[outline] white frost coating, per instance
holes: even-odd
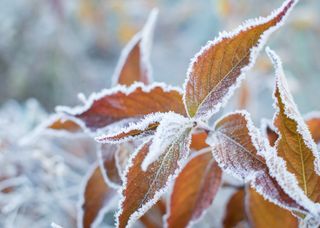
[[[165,153],[167,148],[180,137],[184,133],[187,128],[191,128],[193,124],[192,120],[191,120],[173,112],[169,112],[164,115],[157,129],[150,147],[149,152],[142,163],[141,167],[143,171],[146,171],[149,165],[156,161],[163,153]]]
[[[24,146],[29,145],[35,142],[36,139],[41,135],[50,135],[60,137],[85,137],[85,134],[82,132],[70,132],[66,130],[61,129],[59,130],[49,129],[48,127],[58,120],[63,121],[61,122],[68,121],[68,120],[73,121],[80,126],[81,129],[83,129],[81,125],[75,120],[73,118],[66,115],[62,113],[57,113],[59,114],[54,114],[50,115],[50,116],[27,135],[22,138],[19,142],[19,146]]]
[[[264,170],[253,170],[249,167],[244,170],[238,170],[229,166],[224,163],[223,159],[216,155],[214,152],[215,145],[220,143],[217,139],[210,134],[206,141],[209,145],[213,147],[213,155],[215,159],[218,163],[221,168],[227,173],[231,174],[231,175],[236,177],[241,180],[247,182],[251,181],[251,185],[267,200],[287,209],[291,209],[282,204],[272,197],[264,193],[264,191],[262,187],[256,184],[256,181],[259,176],[263,174]],[[229,115],[238,114],[242,115],[245,119],[248,130],[251,140],[251,142],[254,146],[257,152],[257,154],[267,159],[271,159],[269,154],[273,154],[269,151],[272,149],[269,145],[267,140],[261,136],[261,134],[258,129],[254,126],[249,113],[245,111],[237,111],[226,115],[219,120],[217,120],[215,125],[221,121],[224,118]],[[270,175],[274,177],[272,172]],[[297,198],[291,197],[296,200]],[[291,196],[288,192],[287,194]],[[236,148],[233,149],[236,151]],[[251,164],[246,164],[249,165]],[[243,165],[238,165],[241,166]]]
[[[99,164],[95,163],[89,168],[89,170],[83,180],[79,196],[79,199],[77,207],[78,214],[77,215],[77,227],[79,228],[83,228],[83,221],[82,221],[84,213],[82,206],[84,204],[85,200],[84,195],[85,195],[86,185],[88,181],[94,172],[98,165]],[[115,194],[112,200],[105,207],[100,210],[98,215],[95,219],[93,223],[91,224],[91,228],[97,228],[103,220],[105,214],[115,208],[116,208],[116,203],[118,200],[118,196]]]
[[[87,99],[85,95],[82,93],[78,93],[78,95],[77,96],[80,101],[85,104]]]
[[[102,152],[102,145],[100,144],[97,150],[97,158],[101,172],[102,175],[104,180],[108,186],[113,187],[111,188],[118,189],[120,187],[119,185],[115,183],[110,180],[107,174],[107,170],[104,168],[104,164]],[[116,150],[116,152],[114,152],[114,156],[119,150],[119,147],[116,145],[110,145],[110,150]],[[115,147],[117,148],[114,148]]]
[[[143,92],[147,93],[156,88],[159,87],[165,92],[176,91],[182,94],[182,92],[181,88],[168,85],[164,83],[155,82],[149,85],[144,85],[143,83],[139,82],[135,82],[135,83],[128,87],[123,85],[118,85],[112,88],[108,89],[104,89],[101,91],[97,93],[92,93],[87,100],[85,105],[81,106],[77,106],[72,108],[65,106],[57,106],[55,110],[59,113],[66,113],[72,115],[78,115],[90,109],[90,108],[94,102],[106,96],[109,96],[118,93],[122,93],[126,95],[128,95],[132,93],[136,90],[140,88]]]
[[[118,140],[108,140],[108,138],[116,137],[118,135],[122,133],[128,133],[133,130],[139,130],[143,131],[147,129],[150,124],[160,122],[166,114],[167,113],[162,113],[156,112],[158,113],[154,113],[147,115],[142,119],[137,122],[131,122],[128,126],[123,128],[116,132],[112,132],[111,134],[107,134],[96,137],[95,140],[100,143],[106,143],[117,144],[128,141],[134,139],[135,139],[140,136],[127,136]]]
[[[53,228],[63,228],[63,227],[53,222],[52,221],[51,226]]]
[[[154,195],[154,198],[141,206],[140,208],[131,215],[129,219],[126,227],[128,228],[133,226],[135,221],[136,221],[149,210],[152,206],[156,204],[157,202],[161,197],[169,188],[178,174],[179,174],[187,159],[188,158],[184,157],[182,159],[178,161],[178,164],[179,168],[175,170],[175,173],[169,176],[165,186],[157,191]],[[122,176],[123,183],[122,187],[118,191],[121,196],[118,207],[119,209],[115,216],[116,220],[115,227],[119,227],[119,217],[123,211],[123,207],[122,206],[125,200],[125,196],[122,195],[122,194],[125,188],[126,190],[127,185],[127,181],[126,176],[130,169],[133,165],[133,159],[134,159],[145,144],[150,143],[153,137],[149,137],[151,138],[146,139],[144,143],[142,143],[140,147],[137,148],[130,158],[123,177]],[[190,149],[191,140],[191,136],[192,134],[190,133],[187,139],[183,142],[186,150]]]
[[[129,54],[137,43],[141,40],[140,45],[141,56],[140,56],[142,64],[141,68],[146,68],[147,76],[149,81],[152,81],[152,68],[150,62],[150,55],[153,37],[153,35],[154,29],[158,14],[158,9],[154,8],[149,15],[148,19],[142,30],[135,35],[129,42],[122,51],[112,79],[112,85],[114,86],[118,84],[119,77],[124,65],[125,64]]]
[[[258,25],[263,24],[271,20],[284,10],[287,5],[291,2],[293,3],[286,13],[282,18],[276,25],[271,27],[262,34],[256,46],[252,47],[250,51],[250,59],[249,64],[241,69],[241,73],[237,79],[235,84],[232,85],[220,103],[217,104],[212,110],[208,110],[206,114],[200,118],[208,119],[226,105],[227,102],[233,94],[235,90],[239,87],[241,82],[244,78],[246,72],[252,68],[260,51],[265,44],[269,36],[280,27],[284,24],[285,21],[292,9],[297,3],[300,0],[286,0],[281,7],[273,11],[269,16],[252,19],[246,21],[241,25],[233,31],[229,32],[224,31],[218,34],[220,35],[212,41],[207,42],[207,44],[192,58],[188,68],[187,75],[186,79],[184,83],[183,90],[186,91],[186,86],[190,78],[192,72],[193,66],[198,60],[198,59],[203,53],[219,43],[224,39],[228,38],[232,38],[242,32],[246,31],[252,27]],[[186,93],[184,93],[183,100],[187,111],[188,110],[186,102]],[[201,105],[197,108],[199,109]]]
[[[320,156],[318,151],[317,146],[313,139],[311,134],[294,101],[289,89],[283,70],[281,61],[278,55],[267,46],[266,51],[273,64],[275,68],[276,80],[276,87],[279,91],[281,99],[284,105],[284,111],[286,116],[291,119],[295,121],[297,125],[297,130],[303,139],[305,144],[312,152],[315,158],[314,163],[315,170],[318,175],[320,175]],[[276,110],[275,119],[279,114],[279,109],[276,103],[274,105]],[[276,145],[281,140],[277,139]],[[274,97],[275,102],[277,102],[275,95]],[[277,131],[279,135],[281,134]]]

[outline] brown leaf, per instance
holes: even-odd
[[[215,131],[210,134],[207,141],[212,148],[213,154],[215,158],[222,168],[237,177],[252,182],[255,188],[266,197],[279,205],[283,205],[294,210],[304,211],[305,209],[285,193],[282,188],[278,183],[269,173],[269,169],[264,158],[259,153],[266,150],[264,142],[260,136],[257,129],[254,127],[252,122],[248,113],[244,112],[235,112],[224,117],[216,122]]]
[[[287,227],[290,228],[299,227],[298,219],[292,215],[289,211],[282,208],[266,200],[252,188],[248,188],[246,191],[246,205],[248,217],[251,227],[262,228],[283,228]]]
[[[164,85],[159,83],[155,83],[149,86],[146,86],[140,83],[136,83],[128,88],[119,86],[113,89],[104,91],[99,94],[92,95],[88,100],[87,104],[83,107],[77,107],[73,109],[62,107],[57,109],[82,120],[89,129],[94,130],[105,127],[116,122],[123,121],[132,122],[137,121],[147,114],[158,112],[167,112],[172,111],[184,115],[186,115],[182,100],[182,96],[179,89],[168,87],[164,87]]]
[[[103,214],[114,207],[114,201],[116,197],[116,191],[106,185],[99,167],[98,164],[95,164],[92,170],[89,171],[88,176],[83,195],[83,199],[81,199],[81,203],[80,216],[78,217],[78,221],[79,227],[88,228],[92,227],[92,225],[101,222]]]
[[[166,221],[169,228],[182,227],[187,227],[190,223],[195,221],[201,217],[201,216],[212,203],[221,183],[221,177],[222,173],[216,162],[214,160],[212,156],[211,149],[207,152],[194,154],[194,156],[188,162],[176,179],[170,201],[169,212],[166,217]]]
[[[223,33],[216,39],[212,42],[208,43],[196,56],[190,67],[188,77],[185,86],[185,96],[184,98],[187,111],[190,117],[203,118],[208,119],[212,114],[216,113],[232,94],[234,89],[239,83],[244,72],[251,68],[257,56],[258,51],[266,42],[267,37],[282,24],[285,17],[297,1],[295,0],[287,0],[284,5],[268,17],[262,19],[249,21],[245,25],[240,27],[232,33]]]
[[[191,129],[187,129],[180,137],[169,146],[167,147],[167,151],[160,156],[157,160],[148,166],[148,167],[145,173],[141,167],[142,163],[149,152],[149,148],[153,140],[149,140],[139,148],[133,156],[125,176],[125,184],[122,190],[121,209],[117,216],[117,223],[120,228],[126,227],[128,224],[132,224],[150,208],[154,204],[158,201],[161,196],[167,189],[168,185],[177,174],[181,167],[180,163],[185,160],[189,150],[188,146],[191,139],[190,134]]]
[[[206,142],[206,141],[208,134],[205,132],[200,132],[196,133],[193,133],[192,138],[191,144],[190,147],[192,150],[196,150],[197,151],[203,149],[207,147],[209,147],[209,146]]]
[[[278,130],[279,137],[275,145],[278,156],[282,157],[286,163],[287,170],[296,176],[296,178],[300,187],[309,198],[315,202],[320,202],[320,176],[316,174],[315,160],[317,153],[317,148],[305,123],[297,108],[289,91],[279,57],[272,51],[268,50],[268,54],[275,66],[276,70],[276,78],[275,98],[277,107],[277,111],[274,118],[274,125]]]
[[[310,131],[314,141],[318,144],[320,143],[320,116],[314,116],[306,119],[306,122],[308,127]]]
[[[135,82],[138,81],[148,84],[151,82],[151,73],[150,61],[149,59],[154,27],[158,12],[154,9],[150,14],[148,20],[143,28],[140,32],[135,35],[122,52],[121,56],[115,71],[114,77],[114,84],[120,84],[129,86]]]
[[[269,144],[273,147],[274,147],[277,140],[279,136],[270,126],[266,126],[266,133],[268,138]]]
[[[244,203],[245,193],[244,189],[240,189],[232,195],[226,207],[226,210],[223,221],[223,227],[226,228],[232,228],[237,227],[237,225],[247,220],[246,215]]]

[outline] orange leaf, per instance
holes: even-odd
[[[68,119],[64,120],[60,118],[57,118],[56,120],[47,126],[47,128],[55,130],[64,130],[72,133],[81,131],[82,130],[80,126],[75,122],[73,121]]]
[[[299,227],[298,219],[292,215],[289,211],[282,208],[270,202],[265,199],[252,188],[248,188],[246,191],[246,205],[249,222],[251,227],[264,228],[281,228],[286,227],[290,228]]]
[[[101,222],[103,218],[104,213],[110,210],[114,207],[114,201],[116,198],[116,191],[106,185],[99,167],[96,163],[88,174],[88,178],[85,184],[85,190],[84,188],[83,198],[80,203],[81,207],[80,209],[80,213],[78,217],[78,221],[79,227],[88,228],[92,227],[94,223],[95,225]]]
[[[198,153],[190,159],[179,175],[176,179],[170,201],[169,212],[166,217],[166,221],[169,228],[180,227],[187,227],[192,222],[198,220],[212,203],[221,183],[221,177],[222,173],[215,160],[214,162],[211,151],[202,153]]]
[[[242,223],[247,220],[246,215],[244,203],[245,193],[244,189],[240,189],[232,195],[227,205],[226,210],[223,221],[223,227],[225,228],[229,228],[240,227],[239,224],[243,224]]]
[[[320,167],[316,167],[317,163],[315,161],[318,156],[317,146],[313,140],[308,128],[298,110],[289,91],[279,57],[272,51],[268,48],[267,52],[270,58],[273,62],[276,70],[276,80],[275,97],[277,109],[274,119],[274,125],[278,130],[279,137],[275,145],[278,155],[285,161],[287,169],[290,173],[294,174],[298,182],[299,187],[304,191],[305,195],[315,202],[320,202],[320,176],[315,171],[320,169]]]
[[[200,133],[195,133],[192,135],[192,139],[190,147],[192,150],[196,150],[197,151],[207,147],[209,147],[209,146],[206,142],[206,141],[208,134],[205,132],[198,132]]]
[[[231,33],[223,33],[216,39],[212,42],[209,42],[196,56],[189,69],[188,77],[186,81],[184,99],[187,111],[190,117],[202,118],[207,119],[221,108],[232,94],[234,89],[238,86],[244,74],[253,64],[257,56],[258,52],[266,42],[266,38],[281,25],[283,24],[284,19],[297,1],[295,0],[287,0],[282,7],[268,17],[249,21]]]
[[[100,163],[100,167],[102,171],[103,176],[107,184],[112,187],[117,188],[121,186],[122,185],[122,181],[121,176],[123,174],[124,168],[128,161],[131,149],[130,145],[122,144],[118,145],[106,144],[101,144],[98,153]]]
[[[190,134],[190,129],[187,129],[179,138],[178,140],[174,141],[160,157],[154,162],[148,166],[148,167],[145,173],[141,167],[142,163],[149,152],[149,148],[153,140],[149,140],[139,148],[137,150],[129,163],[130,164],[127,170],[125,177],[124,185],[122,191],[121,208],[117,215],[117,223],[118,227],[123,228],[130,224],[131,225],[141,216],[154,204],[158,201],[163,193],[167,190],[168,186],[181,168],[181,162],[187,158],[189,143],[191,139]]]
[[[149,59],[154,27],[158,13],[157,10],[153,10],[150,14],[148,20],[143,28],[140,32],[136,34],[123,50],[119,61],[114,74],[114,84],[130,85],[137,81],[144,82],[142,83],[149,84],[151,81],[151,68]]]
[[[318,144],[320,143],[320,116],[318,115],[316,116],[308,117],[306,120],[306,122],[310,131],[314,141]]]
[[[77,118],[84,122],[85,126],[93,130],[105,127],[113,123],[121,121],[125,124],[129,122],[134,122],[134,119],[140,120],[145,115],[157,112],[167,112],[172,111],[184,115],[186,115],[182,100],[182,96],[179,89],[166,86],[165,88],[164,84],[157,83],[147,86],[140,83],[136,83],[129,87],[118,86],[113,89],[103,91],[98,94],[93,94],[88,100],[87,104],[83,107],[77,107],[72,109],[65,107],[59,107],[58,110],[64,112]]]
[[[209,136],[207,141],[212,148],[213,154],[216,160],[222,168],[237,177],[244,180],[251,181],[254,187],[267,198],[277,204],[295,210],[304,211],[306,210],[287,194],[283,190],[282,188],[274,178],[270,176],[268,167],[264,158],[259,153],[266,150],[264,142],[251,120],[249,114],[243,111],[233,113],[226,116],[217,121],[215,125],[215,130]]]

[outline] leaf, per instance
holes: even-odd
[[[131,140],[135,140],[139,139],[143,137],[149,136],[154,134],[157,128],[165,114],[163,113],[155,113],[146,116],[142,119],[137,122],[130,125],[119,130],[114,133],[111,133],[100,136],[96,138],[96,142],[97,141],[101,143],[109,143],[116,144],[124,142]]]
[[[150,151],[147,155],[142,164],[142,171],[146,171],[149,165],[155,161],[164,153],[165,153],[168,147],[178,141],[181,136],[185,134],[186,130],[191,129],[194,124],[191,120],[180,115],[175,113],[169,112],[164,115],[154,135],[152,143],[150,147]]]
[[[289,91],[282,67],[280,59],[274,52],[267,48],[267,52],[275,67],[276,73],[276,85],[274,97],[276,101],[276,105],[277,110],[274,119],[274,124],[278,131],[279,137],[275,145],[277,151],[277,155],[281,157],[285,161],[287,169],[290,173],[294,174],[300,187],[309,198],[315,202],[320,202],[320,176],[315,171],[320,171],[319,161],[319,157],[316,144],[313,140],[309,130],[298,110]]]
[[[223,220],[223,227],[226,228],[232,228],[237,227],[245,221],[247,220],[246,215],[244,203],[245,193],[244,189],[240,189],[234,193],[228,202],[227,206],[226,207],[226,211]]]
[[[249,222],[251,227],[266,228],[272,227],[273,228],[281,228],[286,227],[290,228],[299,227],[298,219],[292,215],[289,211],[282,208],[272,203],[271,203],[266,200],[252,188],[248,188],[246,191],[246,205]]]
[[[214,160],[210,150],[202,153],[197,153],[190,159],[176,179],[171,195],[169,209],[168,213],[166,217],[167,226],[172,228],[177,227],[187,227],[194,222],[198,220],[211,205],[216,194],[220,186],[222,173],[220,168]]]
[[[185,85],[184,102],[189,116],[207,120],[223,106],[232,94],[234,90],[239,84],[243,77],[244,73],[252,67],[259,51],[264,45],[269,35],[283,24],[285,19],[292,7],[296,4],[297,0],[287,0],[279,9],[267,17],[248,21],[231,33],[222,33],[214,41],[210,42],[196,55],[189,68],[188,74]]]
[[[272,147],[274,147],[277,140],[279,136],[270,126],[266,126],[266,132],[268,139],[269,142]]]
[[[82,131],[81,127],[75,122],[74,121],[69,119],[65,119],[59,115],[54,115],[51,120],[52,122],[48,124],[47,128],[49,129],[56,130],[62,130],[73,133],[77,132]]]
[[[158,10],[154,9],[150,14],[148,19],[144,27],[140,32],[135,35],[123,50],[114,74],[113,79],[113,85],[120,84],[129,86],[137,81],[143,82],[145,84],[149,84],[152,80],[151,73],[150,59],[149,61],[154,28],[158,13]]]
[[[97,94],[92,94],[88,100],[84,107],[77,107],[73,108],[63,107],[58,107],[56,111],[64,112],[80,120],[88,128],[92,130],[96,130],[117,122],[126,120],[131,123],[140,120],[145,115],[157,112],[167,112],[172,111],[186,116],[185,111],[182,101],[182,96],[179,89],[159,83],[155,83],[151,85],[147,86],[140,83],[136,83],[129,87],[119,86],[112,89],[105,90]]]
[[[120,209],[116,216],[117,226],[121,228],[128,226],[130,226],[152,206],[160,199],[161,195],[167,191],[169,185],[179,172],[181,168],[181,163],[186,160],[189,152],[189,145],[191,138],[190,133],[191,129],[187,129],[180,137],[179,139],[174,142],[167,148],[166,152],[161,155],[159,159],[152,163],[145,172],[141,170],[141,165],[146,156],[149,152],[149,148],[152,143],[152,139],[150,139],[146,142],[133,154],[125,175],[125,179],[123,187],[121,190],[122,197],[120,201]]]
[[[212,148],[214,158],[216,159],[222,169],[243,180],[250,181],[256,190],[266,198],[280,206],[294,210],[303,211],[307,210],[287,194],[272,176],[270,176],[269,169],[264,158],[260,154],[266,150],[266,144],[263,140],[258,131],[254,126],[248,113],[243,111],[239,111],[225,116],[216,122],[215,127],[215,131],[210,133],[207,142]]]
[[[196,150],[197,151],[203,149],[207,147],[209,147],[209,146],[206,142],[206,141],[208,134],[205,132],[200,132],[196,133],[193,133],[192,138],[191,144],[190,147],[192,150]]]
[[[306,123],[308,127],[314,141],[318,144],[320,143],[320,117],[319,113],[315,114],[312,113],[311,115],[310,113],[306,119]]]
[[[99,167],[96,163],[87,174],[87,178],[85,182],[84,192],[82,193],[82,197],[80,201],[81,208],[80,209],[78,219],[78,227],[89,228],[97,227],[102,221],[104,214],[114,208],[115,201],[117,198],[116,191],[106,185]]]

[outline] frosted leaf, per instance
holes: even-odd
[[[163,116],[161,121],[153,137],[153,140],[148,153],[142,164],[142,170],[147,170],[148,166],[155,161],[164,153],[165,153],[169,146],[175,143],[181,136],[185,131],[193,126],[193,122],[189,119],[182,116],[178,114],[171,112]]]
[[[280,59],[274,52],[269,49],[266,50],[276,69],[276,87],[274,95],[276,112],[274,118],[274,125],[276,126],[279,137],[275,144],[276,151],[273,154],[267,161],[271,171],[276,177],[279,183],[285,191],[307,208],[316,216],[319,212],[319,205],[314,204],[313,202],[320,202],[320,176],[315,172],[319,172],[319,156],[316,145],[306,124],[298,110],[289,91],[282,67]]]
[[[104,90],[99,93],[93,93],[88,99],[85,105],[73,108],[65,107],[57,107],[57,112],[63,112],[78,121],[80,125],[93,131],[98,130],[127,119],[134,119],[136,120],[141,118],[145,115],[158,112],[167,112],[172,111],[184,115],[186,115],[183,103],[182,102],[182,96],[181,91],[179,88],[166,85],[163,83],[154,83],[151,85],[146,85],[137,82],[128,87],[119,85],[111,89]]]
[[[265,44],[269,35],[279,28],[284,22],[289,13],[298,0],[286,0],[281,7],[272,13],[267,17],[250,20],[245,23],[230,33],[224,32],[220,34],[217,38],[210,42],[198,52],[190,64],[184,87],[184,102],[189,116],[207,120],[224,106],[244,77],[244,73],[248,71],[253,66],[258,54],[260,50]]]
[[[122,228],[129,227],[150,208],[154,205],[167,190],[169,186],[179,173],[183,164],[186,160],[189,153],[189,149],[191,138],[191,129],[186,129],[166,150],[156,161],[149,165],[146,171],[141,170],[141,165],[149,151],[149,149],[152,143],[152,139],[147,140],[141,147],[140,146],[131,157],[124,176],[124,184],[120,191],[122,197],[119,204],[120,209],[116,216],[116,226]]]
[[[153,9],[143,29],[134,36],[122,51],[121,56],[119,60],[113,76],[113,85],[121,84],[124,85],[130,85],[137,81],[144,82],[142,83],[149,84],[152,80],[152,70],[150,62],[150,55],[153,37],[154,28],[158,13],[158,9]]]
[[[84,182],[84,189],[80,196],[79,206],[78,210],[79,210],[77,221],[79,228],[94,228],[98,226],[102,221],[104,216],[107,212],[112,210],[115,206],[117,201],[117,196],[116,191],[111,188],[107,186],[102,176],[102,174],[98,164],[94,164],[87,174],[87,177]]]
[[[193,155],[186,164],[176,179],[174,184],[172,193],[170,195],[170,200],[167,213],[165,217],[166,227],[170,228],[179,227],[189,227],[197,221],[200,220],[212,203],[220,187],[222,174],[221,170],[213,158],[210,150],[207,151],[195,153]]]
[[[250,181],[253,187],[268,200],[284,208],[305,212],[307,210],[302,206],[293,198],[288,195],[271,175],[264,156],[268,147],[266,147],[266,143],[261,136],[259,131],[254,126],[248,113],[243,111],[239,111],[225,116],[216,122],[215,127],[215,131],[211,132],[206,142],[212,147],[213,156],[219,164],[222,169],[243,180]]]
[[[166,114],[164,113],[155,113],[146,116],[142,119],[137,122],[134,122],[130,124],[126,127],[122,129],[121,129],[117,132],[112,132],[112,134],[103,135],[96,138],[96,142],[97,141],[101,143],[114,143],[116,144],[136,139],[150,135],[152,135],[156,129],[159,124],[159,123]]]

